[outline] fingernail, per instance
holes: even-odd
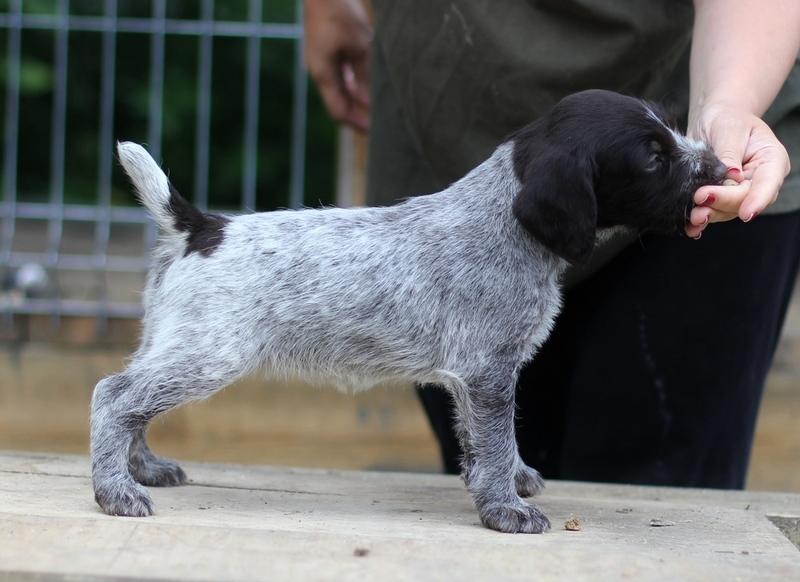
[[[736,174],[741,173],[741,170],[739,168],[735,167],[729,167],[727,170],[727,172]]]
[[[695,240],[699,240],[701,237],[703,233],[702,234],[702,230],[697,236],[693,237],[691,237]]]
[[[753,212],[747,220],[744,220],[745,223],[752,221],[753,219],[757,217],[759,213],[757,212]]]
[[[712,194],[709,194],[704,201],[699,204],[699,206],[709,206],[713,205],[716,201],[716,197]]]

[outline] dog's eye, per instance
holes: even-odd
[[[666,155],[660,143],[654,140],[650,143],[649,152],[649,158],[645,167],[644,171],[649,173],[654,172],[666,164]]]

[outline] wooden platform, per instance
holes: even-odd
[[[93,502],[87,457],[22,453],[0,453],[0,580],[89,580],[102,578],[200,580],[524,580],[544,579],[582,580],[800,580],[800,551],[786,536],[798,536],[799,494],[729,492],[552,482],[539,501],[555,525],[553,532],[543,535],[504,535],[481,527],[470,499],[458,478],[431,474],[360,472],[207,464],[185,464],[192,484],[181,488],[151,489],[159,513],[150,519],[106,517]],[[564,522],[573,516],[581,522],[581,531],[565,531]]]

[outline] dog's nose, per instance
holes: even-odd
[[[728,171],[728,167],[709,151],[704,157],[703,164],[703,177],[707,184],[713,184],[717,185],[722,184]]]
[[[717,159],[713,172],[713,175],[715,183],[720,184],[723,182],[727,173],[728,169],[727,165]]]

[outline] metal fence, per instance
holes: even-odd
[[[116,138],[119,44],[124,35],[145,35],[149,40],[149,86],[142,89],[147,92],[146,143],[157,161],[162,157],[165,87],[165,62],[171,37],[184,37],[196,42],[196,86],[193,139],[194,191],[187,194],[203,209],[208,205],[209,152],[213,144],[212,80],[217,71],[211,65],[216,43],[225,38],[240,38],[245,48],[241,56],[246,73],[240,94],[242,100],[229,106],[243,109],[240,210],[256,209],[256,180],[260,140],[257,128],[262,115],[291,116],[289,187],[284,206],[297,207],[303,203],[307,112],[307,83],[302,61],[301,2],[292,3],[292,22],[264,22],[263,0],[239,0],[245,17],[219,18],[220,7],[230,2],[195,1],[196,19],[171,19],[167,0],[134,0],[137,10],[149,4],[149,14],[134,17],[124,13],[125,2],[114,0],[0,0],[0,36],[5,79],[2,118],[2,199],[0,203],[0,271],[3,277],[0,303],[3,325],[11,326],[15,314],[50,314],[55,324],[62,315],[94,316],[101,325],[108,317],[136,317],[140,315],[139,295],[156,233],[154,225],[140,206],[113,202],[112,182],[120,180],[113,151]],[[69,103],[70,37],[77,35],[96,35],[99,102],[96,156],[96,200],[73,204],[64,197],[65,170],[70,163]],[[18,167],[26,134],[19,129],[26,97],[20,90],[24,68],[23,36],[33,30],[52,36],[49,159],[42,160],[41,173],[47,184],[41,200],[24,200],[18,194]],[[292,97],[283,112],[260,111],[264,90],[260,81],[262,43],[269,38],[295,42]]]

